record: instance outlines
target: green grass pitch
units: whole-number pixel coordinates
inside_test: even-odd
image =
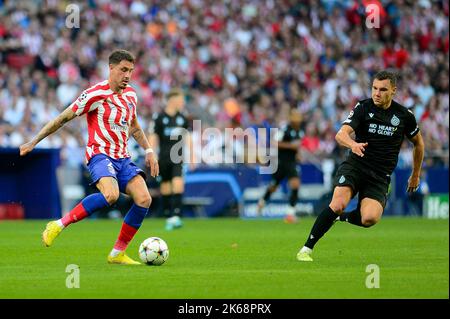
[[[138,259],[138,246],[146,237],[157,236],[162,238],[169,244],[170,254],[169,260],[162,266],[132,266],[110,265],[106,263],[106,257],[115,241],[122,221],[102,220],[86,220],[70,226],[56,240],[51,248],[44,248],[39,237],[47,221],[0,221],[0,298],[156,298],[160,299],[203,298],[284,298],[289,299],[334,298],[449,298],[449,229],[448,220],[430,220],[418,218],[402,218],[384,217],[379,224],[369,230],[338,222],[315,247],[313,263],[301,263],[296,260],[296,253],[303,244],[313,222],[314,218],[305,218],[297,225],[284,224],[281,220],[186,219],[184,228],[170,232],[164,231],[164,220],[151,218],[146,220],[127,250],[132,258]],[[70,264],[77,264],[80,270],[80,288],[67,289],[66,284],[66,267]],[[379,288],[367,289],[366,278],[373,273],[366,272],[366,267],[371,264],[379,265]]]

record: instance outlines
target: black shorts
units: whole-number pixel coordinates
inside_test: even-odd
[[[161,178],[162,182],[165,182],[170,181],[175,177],[181,177],[182,175],[182,165],[181,163],[175,164],[169,161],[160,161],[159,164],[159,171]]]
[[[293,162],[280,162],[279,161],[277,170],[272,176],[275,183],[278,184],[285,178],[286,178],[290,179],[295,177],[300,178],[300,172],[297,166],[297,163]]]
[[[390,181],[390,176],[386,176],[384,177],[369,170],[363,170],[345,161],[338,167],[334,181],[333,188],[340,186],[347,186],[351,187],[353,192],[352,197],[354,197],[358,192],[358,201],[359,205],[363,198],[370,198],[376,200],[385,208],[388,196]]]

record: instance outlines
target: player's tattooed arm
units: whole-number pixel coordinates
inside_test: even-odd
[[[339,131],[337,133],[335,137],[336,141],[342,146],[349,148],[355,154],[361,157],[365,156],[364,155],[365,147],[367,147],[369,143],[358,143],[351,137],[354,133],[354,131],[352,127],[348,125],[343,125]]]
[[[129,132],[141,147],[146,150],[151,148],[151,146],[136,118],[134,118],[131,123]],[[150,167],[151,176],[154,177],[159,175],[159,167],[158,162],[154,153],[154,152],[147,153],[146,151],[145,158],[146,166]]]
[[[39,132],[31,141],[20,146],[20,154],[21,156],[25,155],[33,150],[36,145],[42,140],[51,134],[55,132],[65,124],[73,119],[77,116],[69,106],[65,110],[54,119],[46,124]]]
[[[410,139],[414,146],[413,151],[413,166],[412,173],[408,180],[407,192],[413,192],[417,190],[419,186],[420,181],[421,169],[424,156],[424,142],[420,132]]]
[[[130,127],[130,134],[143,149],[147,149],[151,147],[150,144],[136,118],[132,120]]]

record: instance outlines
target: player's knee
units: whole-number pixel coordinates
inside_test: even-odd
[[[144,194],[142,194],[135,199],[135,204],[141,207],[145,207],[147,208],[151,206],[152,200],[152,199],[149,193],[148,192]]]
[[[346,205],[345,201],[341,200],[334,200],[336,201],[332,201],[329,206],[336,214],[340,214],[345,210],[346,206]]]
[[[291,179],[289,182],[289,186],[293,189],[299,189],[300,185],[300,183],[299,179],[295,178]]]
[[[370,227],[374,225],[378,222],[378,219],[376,217],[372,216],[365,216],[367,217],[362,216],[361,221],[364,227]]]
[[[110,190],[112,191],[107,191],[103,194],[105,198],[109,205],[112,205],[117,202],[118,199],[120,195],[120,192],[117,190]]]

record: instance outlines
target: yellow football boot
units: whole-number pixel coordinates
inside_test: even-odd
[[[306,252],[299,252],[297,255],[297,260],[300,261],[313,261],[313,260],[310,253]]]
[[[116,256],[114,257],[110,255],[109,254],[107,260],[109,264],[114,264],[133,265],[141,265],[141,263],[136,261],[135,261],[126,255],[125,252],[121,252]]]
[[[42,234],[42,240],[44,244],[46,247],[50,247],[52,244],[54,240],[60,233],[63,229],[56,221],[52,221],[47,224],[45,229],[43,233]]]

